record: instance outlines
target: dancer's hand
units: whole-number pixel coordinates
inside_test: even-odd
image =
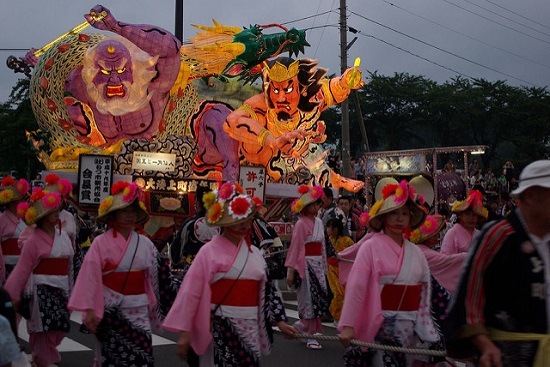
[[[299,333],[299,331],[294,327],[288,324],[284,321],[278,321],[277,326],[280,330],[283,335],[286,339],[292,339],[294,335]]]
[[[191,337],[191,333],[187,331],[183,331],[182,333],[181,331],[179,338],[177,342],[177,346],[176,351],[178,355],[182,360],[186,360],[187,356],[187,353],[190,347]]]
[[[351,344],[351,340],[354,339],[354,331],[353,327],[348,326],[344,326],[339,336],[340,341],[345,348],[349,347]]]
[[[86,315],[84,320],[84,324],[89,331],[95,334],[100,320],[97,317],[93,309],[87,309],[86,311]]]

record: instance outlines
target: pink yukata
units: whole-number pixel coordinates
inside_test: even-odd
[[[321,318],[328,310],[329,305],[328,296],[328,287],[326,279],[328,268],[325,245],[325,232],[322,220],[316,217],[312,219],[301,214],[293,229],[291,242],[284,266],[294,268],[299,275],[300,281],[295,276],[295,286],[297,290],[298,311],[300,320],[296,325],[300,331],[308,334],[323,333]],[[308,247],[311,243],[316,247],[310,251]]]
[[[157,301],[159,297],[159,282],[157,257],[158,253],[153,243],[146,237],[133,232],[126,240],[120,233],[116,234],[112,228],[95,238],[85,257],[69,302],[69,309],[83,312],[82,318],[85,319],[87,309],[92,309],[97,317],[105,323],[107,330],[97,345],[94,366],[110,366],[124,360],[121,355],[133,355],[135,364],[141,366],[154,366],[152,347],[152,328],[159,328],[161,316]],[[104,283],[116,276],[117,281],[113,284],[109,281],[109,287]]]
[[[9,274],[15,266],[19,258],[21,250],[20,249],[20,245],[17,241],[23,230],[27,227],[23,220],[20,219],[9,210],[6,210],[0,214],[0,239],[1,243],[0,250],[0,284],[3,284],[6,280]]]
[[[30,347],[33,354],[33,361],[39,367],[47,366],[62,361],[57,347],[70,329],[70,315],[67,307],[67,303],[72,285],[72,260],[74,253],[71,241],[66,233],[62,230],[56,229],[53,240],[44,230],[36,228],[25,242],[18,262],[5,284],[5,288],[10,294],[13,300],[22,300],[22,294],[24,299],[21,305],[27,303],[29,311],[27,323]]]
[[[454,254],[444,254],[421,244],[416,245],[421,249],[425,256],[429,266],[432,276],[438,281],[440,285],[448,291],[451,295],[454,294],[456,288],[463,268],[464,260],[467,255],[466,251]]]
[[[354,262],[360,247],[364,243],[371,238],[374,232],[369,232],[356,243],[342,251],[337,253],[339,260],[338,264],[339,270],[339,283],[345,286],[350,273]]]
[[[388,236],[383,233],[374,233],[372,237],[361,245],[346,284],[346,292],[342,313],[338,327],[340,331],[346,326],[353,327],[356,339],[363,341],[394,345],[409,348],[426,348],[426,345],[422,346],[422,342],[433,343],[439,341],[439,334],[434,325],[430,310],[431,295],[429,267],[423,253],[418,247],[405,239],[401,247]],[[414,287],[420,291],[418,302],[415,307],[406,309],[402,306],[403,296],[397,307],[382,309],[382,291],[389,285],[403,288]],[[410,366],[416,358],[412,355],[399,354],[386,351],[371,350],[366,352],[369,366]],[[354,356],[347,353],[360,353],[360,348],[349,348],[344,357],[348,365],[351,365],[349,358]]]
[[[259,366],[260,356],[269,354],[271,350],[271,322],[286,321],[281,298],[267,280],[265,260],[257,248],[249,245],[243,239],[237,247],[222,235],[215,235],[212,240],[202,246],[187,273],[174,303],[163,324],[164,329],[176,332],[186,331],[191,333],[191,347],[200,357],[200,367],[223,366]],[[220,288],[225,283],[227,288]],[[273,316],[268,320],[268,313]],[[249,293],[256,289],[256,293]]]
[[[479,230],[475,229],[472,236],[459,222],[446,232],[446,233],[443,239],[441,247],[441,254],[454,254],[464,252],[468,252],[471,243],[474,236],[476,236],[479,232]]]

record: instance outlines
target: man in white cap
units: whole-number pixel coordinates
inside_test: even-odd
[[[463,356],[478,352],[478,366],[546,366],[550,361],[545,341],[550,340],[550,160],[538,160],[526,166],[520,175],[519,187],[510,194],[519,199],[519,205],[504,219],[488,224],[474,240],[466,269],[462,276],[456,302],[450,315],[448,351],[450,355]]]

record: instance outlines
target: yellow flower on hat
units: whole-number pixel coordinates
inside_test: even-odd
[[[207,209],[207,211],[216,200],[216,192],[212,191],[203,195],[203,198],[202,198],[205,209]]]
[[[0,203],[6,203],[12,201],[13,196],[13,192],[10,190],[4,190],[0,191]]]
[[[303,202],[300,198],[298,198],[293,201],[291,205],[291,210],[295,213],[300,213],[304,207]]]
[[[113,203],[113,196],[108,196],[102,201],[99,207],[98,212],[99,215],[104,215],[111,207]]]
[[[25,213],[25,222],[29,224],[35,223],[37,215],[36,209],[34,206],[30,206]]]
[[[369,217],[371,218],[377,214],[383,204],[384,200],[380,200],[376,202],[375,202],[371,208],[369,212]]]
[[[216,202],[212,204],[208,210],[207,214],[207,218],[208,222],[212,223],[216,223],[221,218],[223,211],[223,206],[220,202]]]

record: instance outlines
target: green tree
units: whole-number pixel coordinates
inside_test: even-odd
[[[17,170],[20,177],[24,177],[28,179],[34,179],[35,174],[43,169],[43,165],[38,161],[35,154],[27,143],[25,131],[31,131],[39,129],[32,111],[29,96],[29,78],[19,79],[12,91],[8,101],[0,106],[0,156],[4,158],[0,162],[0,173],[7,174],[12,170]]]

